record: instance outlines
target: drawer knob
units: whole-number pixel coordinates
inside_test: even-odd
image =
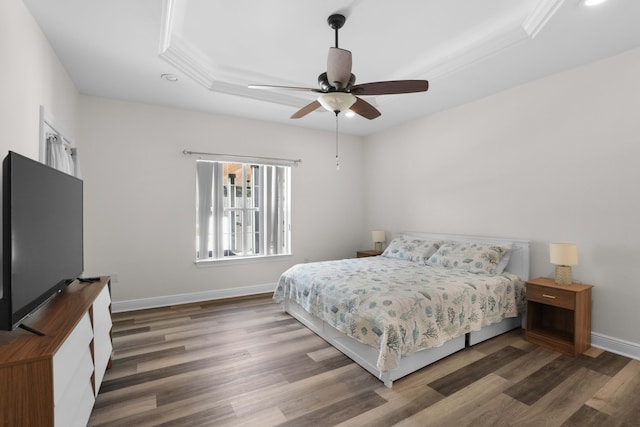
[[[551,299],[556,299],[556,296],[551,295],[547,294],[542,294],[543,297]]]

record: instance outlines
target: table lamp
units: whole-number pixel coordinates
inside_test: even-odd
[[[555,265],[555,283],[562,285],[568,285],[572,283],[572,274],[571,265],[578,265],[578,257],[577,248],[574,243],[551,243],[549,247],[549,254],[550,262]]]
[[[372,233],[372,241],[374,242],[376,251],[382,252],[382,244],[385,240],[385,231],[383,230],[373,230]]]

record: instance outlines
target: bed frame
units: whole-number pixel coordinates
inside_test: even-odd
[[[382,381],[387,387],[391,388],[394,381],[460,350],[521,326],[523,321],[521,317],[508,318],[499,323],[487,326],[476,332],[471,332],[447,342],[441,346],[422,350],[402,358],[397,368],[389,371],[382,371],[377,368],[378,351],[349,337],[322,320],[310,314],[292,300],[284,299],[284,310],[291,315],[330,344]],[[399,235],[429,240],[447,240],[451,241],[502,244],[512,244],[512,249],[509,261],[505,270],[517,275],[523,280],[529,280],[529,242],[524,240],[505,239],[486,237],[428,233],[422,232],[404,232]]]

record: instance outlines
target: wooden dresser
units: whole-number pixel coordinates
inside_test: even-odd
[[[106,369],[111,363],[112,344],[111,333],[111,302],[109,284],[109,277],[103,277],[98,282],[88,283],[74,282],[35,312],[24,322],[29,326],[43,332],[46,336],[39,336],[21,329],[0,332],[0,426],[60,426],[64,427],[85,426],[89,418]]]

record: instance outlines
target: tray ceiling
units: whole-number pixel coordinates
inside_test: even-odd
[[[577,0],[431,0],[390,2],[381,0],[321,1],[280,0],[269,2],[243,0],[225,1],[201,0],[120,0],[98,1],[74,0],[24,0],[81,93],[125,100],[249,118],[331,131],[335,125],[333,115],[319,111],[294,121],[289,116],[315,98],[312,93],[289,91],[276,92],[247,89],[249,83],[317,88],[317,76],[326,70],[327,49],[334,44],[334,33],[325,22],[330,13],[342,13],[348,19],[339,33],[339,46],[353,52],[353,70],[358,83],[402,79],[428,79],[431,85],[427,93],[367,97],[383,114],[372,122],[360,117],[341,118],[341,131],[362,136],[486,96],[513,86],[640,46],[640,1],[614,0],[594,8],[586,8]],[[167,72],[179,78],[173,84],[159,77]]]

